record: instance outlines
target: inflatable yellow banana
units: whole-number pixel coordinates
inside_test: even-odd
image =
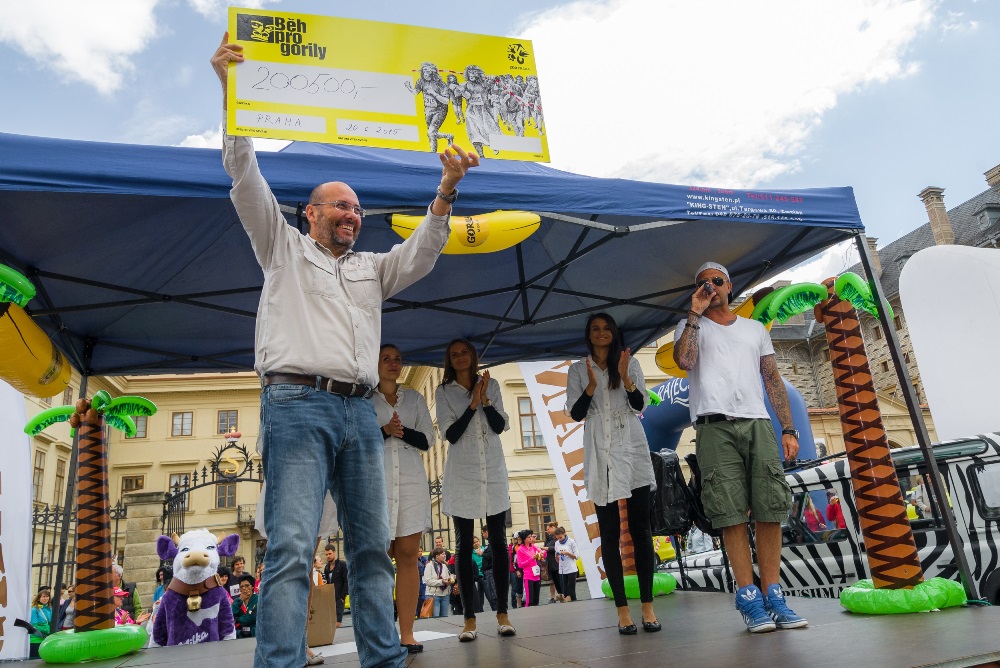
[[[443,250],[444,254],[474,254],[495,252],[509,248],[525,240],[538,229],[541,217],[532,213],[521,211],[496,211],[491,213],[462,217],[451,217],[451,231],[448,241]],[[404,239],[409,238],[419,224],[423,220],[423,216],[390,214],[389,221],[391,228]]]
[[[39,397],[51,397],[63,392],[70,382],[71,368],[63,353],[57,349],[49,338],[22,309],[35,294],[33,286],[24,276],[7,266],[0,264],[0,352],[0,378],[22,393]]]
[[[684,378],[687,377],[687,372],[677,366],[673,356],[674,341],[670,340],[658,348],[655,357],[655,362],[658,368],[665,373],[671,376]],[[753,311],[754,307],[754,299],[748,298],[736,309],[733,312],[738,316],[749,318]],[[765,327],[770,331],[771,325],[770,323]]]

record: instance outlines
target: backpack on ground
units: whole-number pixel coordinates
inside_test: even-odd
[[[653,535],[686,535],[692,525],[692,513],[690,497],[680,466],[679,459],[675,451],[661,448],[660,452],[651,452],[656,488],[652,496],[651,511],[651,526]]]
[[[701,498],[702,487],[700,467],[695,453],[691,453],[685,456],[685,460],[689,467],[690,477],[687,488],[691,505],[693,523],[704,533],[710,536],[717,537],[722,537],[722,529],[715,529],[705,513]]]

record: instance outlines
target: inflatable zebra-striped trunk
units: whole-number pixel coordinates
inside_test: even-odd
[[[76,593],[74,630],[78,632],[113,628],[115,624],[115,609],[111,576],[112,558],[112,544],[110,538],[110,513],[107,474],[107,445],[104,438],[103,419],[85,398],[76,403],[76,412],[70,420],[71,425],[79,430],[79,457],[77,490],[78,498],[76,576]]]
[[[843,433],[860,524],[874,587],[882,589],[909,589],[923,581],[923,574],[901,491],[889,450],[887,437],[881,417],[857,311],[851,302],[840,298],[834,290],[835,278],[824,281],[829,297],[815,306],[816,320],[823,323],[826,330]]]

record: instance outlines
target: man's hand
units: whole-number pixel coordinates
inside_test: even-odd
[[[788,434],[782,434],[782,446],[784,454],[784,458],[786,461],[795,459],[799,450],[799,445],[798,440],[794,435]]]
[[[714,291],[708,293],[707,288],[710,283],[697,288],[692,296],[691,305],[691,310],[701,315],[709,306],[715,295]]]
[[[215,71],[221,82],[224,94],[223,106],[225,109],[225,93],[227,88],[228,72],[228,64],[231,62],[241,62],[245,59],[242,53],[243,47],[238,44],[229,43],[229,35],[228,31],[224,33],[221,44],[211,58],[210,61]]]
[[[450,194],[456,189],[457,185],[471,168],[479,165],[479,156],[475,151],[467,152],[455,143],[439,155],[442,165],[442,176],[439,188],[442,193],[446,195]],[[433,215],[447,215],[451,210],[451,204],[435,196],[431,209]]]

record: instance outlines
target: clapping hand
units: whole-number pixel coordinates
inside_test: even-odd
[[[588,384],[584,392],[589,396],[593,396],[597,386],[597,379],[591,363],[590,357],[589,356],[585,358],[588,377]]]
[[[618,363],[618,369],[619,375],[625,386],[631,384],[628,373],[630,362],[630,348],[627,348],[622,351]]]
[[[392,419],[383,428],[384,432],[389,436],[392,436],[398,438],[402,438],[403,434],[403,426],[397,412],[394,411]]]

